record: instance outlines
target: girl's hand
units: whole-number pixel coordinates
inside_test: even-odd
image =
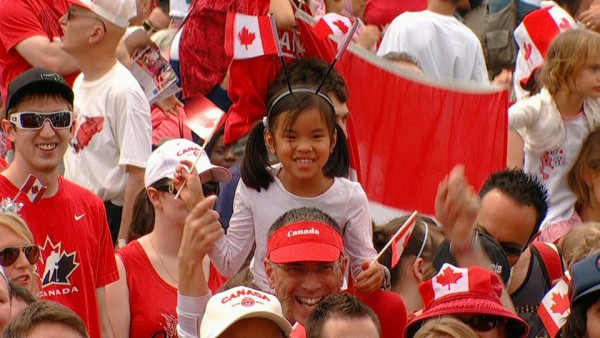
[[[369,260],[365,260],[361,265],[363,271],[356,277],[354,286],[356,290],[361,292],[368,293],[373,292],[381,288],[381,286],[385,278],[385,274],[382,265],[377,262],[371,265]]]
[[[196,204],[205,199],[202,189],[202,183],[195,167],[192,172],[188,172],[187,168],[191,168],[193,164],[190,160],[181,160],[181,166],[176,167],[176,172],[174,176],[173,183],[177,190],[182,190],[179,196],[186,204],[187,210],[191,211]]]

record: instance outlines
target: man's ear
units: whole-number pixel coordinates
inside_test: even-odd
[[[97,43],[103,39],[107,33],[104,30],[101,23],[100,25],[100,22],[98,27],[97,25],[93,32],[89,37],[88,39],[90,44]]]
[[[2,123],[1,121],[3,131],[5,136],[12,142],[16,141],[15,140],[15,133],[16,131],[14,125],[11,123],[6,119],[2,119]]]
[[[267,277],[269,282],[269,286],[274,289],[275,284],[274,279],[274,271],[267,257],[264,260],[264,266]]]
[[[276,154],[275,139],[274,137],[269,130],[265,130],[264,139],[265,137],[265,142],[270,153],[274,155]]]

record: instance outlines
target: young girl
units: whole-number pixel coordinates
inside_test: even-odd
[[[600,38],[599,34],[583,29],[574,29],[560,34],[551,45],[547,54],[547,60],[541,71],[540,78],[543,88],[540,93],[517,103],[509,109],[509,121],[510,129],[517,132],[524,142],[524,170],[535,175],[543,181],[548,191],[550,207],[547,215],[541,227],[542,231],[540,240],[553,242],[558,239],[570,228],[581,221],[574,209],[576,198],[568,186],[567,175],[572,167],[585,139],[600,123]],[[511,157],[516,155],[508,153]]]
[[[574,193],[577,199],[576,210],[584,222],[590,221],[595,222],[600,222],[600,130],[596,130],[590,134],[583,146],[575,163],[569,174],[568,179],[569,186]]]
[[[372,243],[371,219],[366,196],[359,183],[352,182],[344,178],[348,173],[349,157],[345,137],[341,129],[335,122],[335,112],[331,100],[324,94],[316,94],[314,88],[295,88],[291,94],[286,90],[270,97],[267,115],[262,123],[257,124],[250,134],[241,170],[242,181],[238,186],[234,202],[234,212],[226,235],[218,239],[209,255],[221,274],[228,276],[235,275],[256,241],[256,249],[250,266],[257,286],[264,291],[271,291],[264,269],[267,231],[276,219],[290,209],[302,207],[316,207],[332,216],[343,230],[344,246],[349,257],[352,274],[355,278],[355,287],[361,291],[372,291],[379,288],[383,278],[383,269],[378,263],[369,266],[367,262],[377,256]],[[278,159],[280,163],[270,167],[268,151]]]

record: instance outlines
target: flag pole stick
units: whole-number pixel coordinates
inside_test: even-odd
[[[278,58],[280,59],[287,84],[289,92],[291,93],[292,91],[291,79],[290,79],[288,71],[286,65],[285,58],[284,58],[278,35],[275,18],[273,13],[270,13],[269,15],[273,36],[275,40],[275,43],[277,51]]]
[[[204,152],[206,147],[210,141],[213,137],[221,123],[222,120],[225,116],[225,114],[222,114],[218,121],[217,120],[209,135],[202,145],[199,154],[195,160],[192,166],[189,171],[192,172],[194,169],[197,163]],[[174,199],[178,199],[181,192],[185,186],[186,182],[187,184],[187,179],[185,179],[181,186],[178,190],[174,198]]]
[[[412,222],[416,217],[419,211],[415,210],[404,223],[395,233],[378,254],[371,262],[370,265],[371,265],[378,261],[386,250],[391,246],[399,235],[404,232],[404,231]]]
[[[352,38],[353,37],[358,26],[359,21],[357,19],[352,26],[349,33],[343,41],[335,57],[322,80],[316,91],[318,93],[322,87],[325,82],[325,81],[333,68],[346,49]]]

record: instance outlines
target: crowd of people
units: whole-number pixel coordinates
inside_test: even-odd
[[[391,337],[600,338],[600,141],[600,34],[600,4],[594,1],[448,0],[249,0],[0,0],[0,103],[2,134],[0,187],[0,329],[3,337]],[[481,188],[470,185],[463,165],[457,164],[437,186],[434,215],[398,213],[396,218],[377,224],[362,182],[358,182],[349,144],[351,90],[328,56],[333,42],[319,45],[297,25],[304,15],[330,30],[336,43],[350,40],[358,51],[381,60],[382,68],[417,81],[479,85],[512,93],[507,119],[505,167],[490,174]],[[242,60],[229,54],[231,16],[237,12],[252,17],[270,16],[281,55],[261,55]],[[196,106],[224,112],[207,135],[201,134],[192,122]],[[247,27],[232,38],[248,46],[272,29],[250,32]],[[151,83],[158,76],[177,80],[177,90],[165,82]],[[351,37],[344,21],[358,28]],[[395,239],[410,229],[400,244]]]

